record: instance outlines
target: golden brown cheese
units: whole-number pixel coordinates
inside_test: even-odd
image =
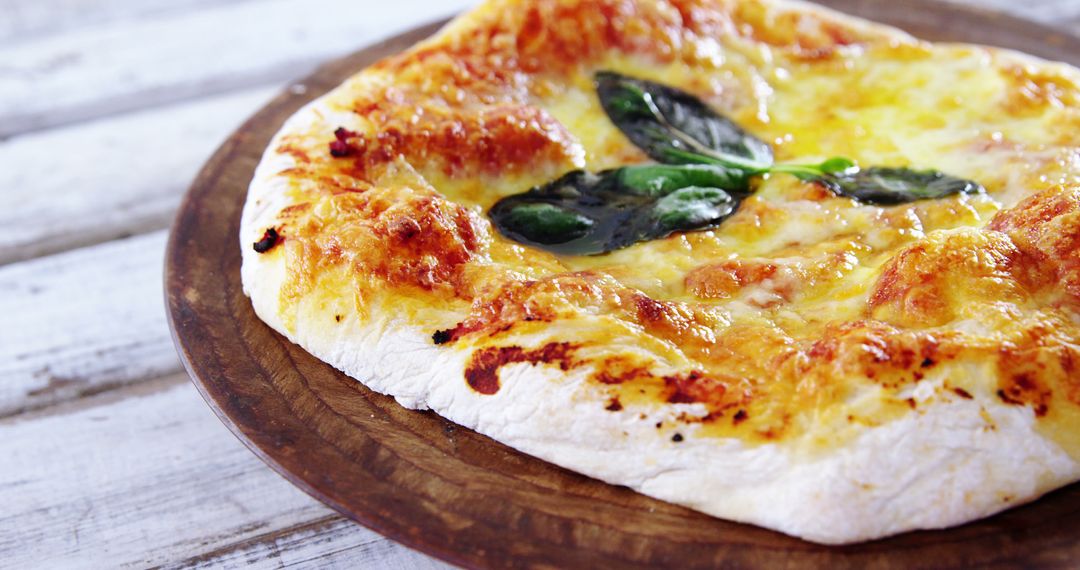
[[[934,46],[826,15],[749,0],[537,0],[524,9],[492,8],[438,40],[380,62],[328,102],[355,123],[286,139],[278,150],[298,159],[287,173],[296,207],[280,216],[290,280],[281,298],[286,306],[314,293],[323,275],[349,275],[359,313],[374,297],[389,297],[440,343],[474,351],[464,380],[481,395],[499,390],[499,367],[512,363],[589,369],[591,381],[608,396],[596,404],[617,412],[636,406],[692,406],[680,421],[704,434],[733,435],[752,441],[793,441],[808,433],[825,440],[919,410],[911,389],[929,377],[948,379],[934,388],[934,399],[989,397],[1031,408],[1051,433],[1079,425],[1080,379],[1076,373],[1080,288],[1080,81],[1075,70],[1035,64],[1012,55],[971,46]],[[812,160],[840,154],[866,165],[904,165],[940,169],[983,182],[989,193],[886,207],[866,206],[786,177],[767,178],[734,216],[715,230],[676,235],[595,257],[556,256],[510,242],[493,230],[483,213],[494,201],[575,168],[601,169],[646,160],[605,118],[592,92],[591,73],[608,68],[673,84],[693,92],[773,146],[781,160]]]
[[[1068,294],[1074,304],[1080,300],[1080,187],[1057,189],[1036,194],[1018,205],[995,216],[989,228],[1006,233],[1016,245],[1036,267],[1029,278],[1035,287],[1061,288]]]

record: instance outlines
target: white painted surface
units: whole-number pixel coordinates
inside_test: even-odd
[[[0,326],[0,417],[151,378],[180,371],[181,367],[167,327],[163,297],[162,269],[166,232],[162,231],[0,267],[0,311],[14,326]]]
[[[279,89],[266,87],[203,98],[180,104],[155,108],[20,136],[0,144],[0,164],[18,165],[18,168],[0,168],[0,184],[7,202],[19,204],[18,208],[0,210],[0,264],[167,227],[186,188],[209,153],[262,104],[270,99]]]
[[[468,0],[396,0],[391,3],[377,3],[370,0],[269,0],[258,2],[207,6],[179,14],[170,13],[133,22],[120,21],[61,34],[0,46],[0,137],[121,112],[260,85],[276,85],[302,75],[320,61],[343,54],[421,22],[429,22],[453,13],[472,2]]]
[[[423,567],[424,559],[360,526],[342,522],[329,508],[316,502],[271,471],[237,441],[215,417],[183,374],[144,383],[123,394],[104,394],[34,414],[9,418],[1,423],[0,454],[6,466],[0,474],[4,507],[0,512],[0,565],[16,568],[108,568],[153,566],[188,561],[212,566],[219,561],[222,565],[248,557],[270,563],[319,559],[320,554],[347,548],[375,563],[400,557],[417,563],[408,567]]]
[[[232,437],[204,404],[181,371],[165,324],[160,271],[166,229],[183,189],[223,137],[288,80],[301,77],[316,63],[468,5],[471,0],[225,0],[5,0],[0,7],[0,199],[0,350],[0,567],[175,567],[440,568],[445,566],[342,519],[274,474]],[[1080,0],[963,0],[1080,29]]]
[[[143,0],[136,2],[129,0],[97,0],[91,3],[84,0],[5,0],[3,4],[3,16],[0,20],[0,42],[6,42],[39,36],[62,33],[75,28],[96,26],[117,21],[131,21],[149,17],[159,17],[185,12],[201,6],[216,5],[249,0]]]

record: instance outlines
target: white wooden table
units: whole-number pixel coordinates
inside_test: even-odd
[[[242,446],[203,403],[177,360],[164,317],[161,268],[168,224],[187,184],[220,141],[290,79],[302,77],[318,63],[471,4],[469,0],[4,0],[0,2],[0,439],[0,567],[307,567],[440,568],[445,566],[348,521],[287,483]],[[1080,0],[967,0],[1080,31]]]

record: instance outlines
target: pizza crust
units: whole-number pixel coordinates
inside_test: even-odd
[[[469,352],[432,346],[429,334],[382,312],[363,324],[353,316],[331,328],[332,312],[301,308],[293,333],[284,328],[276,307],[284,272],[283,263],[245,254],[245,285],[260,317],[284,336],[377,392],[391,396],[408,409],[426,409],[520,451],[580,473],[724,519],[754,524],[819,543],[840,544],[869,540],[911,530],[945,528],[1021,504],[1077,479],[1080,468],[1058,445],[1036,432],[1034,414],[1029,408],[1004,405],[992,399],[943,399],[921,406],[923,412],[871,429],[843,446],[809,459],[780,445],[747,446],[737,440],[689,437],[677,443],[658,435],[655,423],[671,419],[673,410],[641,416],[636,408],[611,413],[595,405],[584,370],[564,371],[521,363],[502,368],[500,391],[490,396],[479,394],[462,381]],[[926,378],[916,389],[933,395],[943,376]]]
[[[943,386],[949,376],[986,374],[980,367],[941,367],[913,386],[911,397],[920,402],[919,411],[868,429],[842,444],[814,452],[782,444],[747,445],[738,439],[689,436],[677,443],[656,427],[694,404],[652,409],[629,406],[613,413],[596,405],[599,395],[586,367],[563,371],[555,367],[520,363],[504,366],[499,374],[502,387],[495,395],[478,394],[462,380],[471,351],[465,347],[432,345],[431,330],[421,330],[379,304],[367,308],[367,318],[350,313],[334,327],[335,310],[305,299],[286,310],[281,300],[286,278],[285,255],[279,250],[259,255],[250,247],[290,204],[289,178],[278,175],[297,165],[294,156],[274,151],[288,133],[330,132],[357,121],[353,115],[336,111],[326,101],[339,92],[360,89],[356,79],[301,109],[281,128],[256,171],[243,212],[240,236],[243,286],[260,318],[285,337],[375,391],[391,396],[408,409],[432,409],[439,415],[525,453],[597,479],[725,519],[759,525],[819,543],[842,544],[873,539],[911,530],[943,528],[982,517],[1025,502],[1080,478],[1080,467],[1060,446],[1036,430],[1036,418],[1030,407],[1007,405],[987,393],[970,398],[950,397]],[[901,32],[843,17],[845,23],[889,35]],[[791,3],[800,9],[821,12],[817,6]],[[451,25],[459,29],[469,25],[465,18]]]

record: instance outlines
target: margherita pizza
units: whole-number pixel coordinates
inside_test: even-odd
[[[510,446],[581,473],[722,518],[752,523],[822,543],[844,543],[962,523],[1027,501],[1080,478],[1080,70],[1000,49],[919,41],[900,31],[788,0],[490,0],[410,50],[364,70],[295,114],[272,140],[251,184],[242,220],[243,284],[260,318],[314,355],[409,408],[428,409]]]

